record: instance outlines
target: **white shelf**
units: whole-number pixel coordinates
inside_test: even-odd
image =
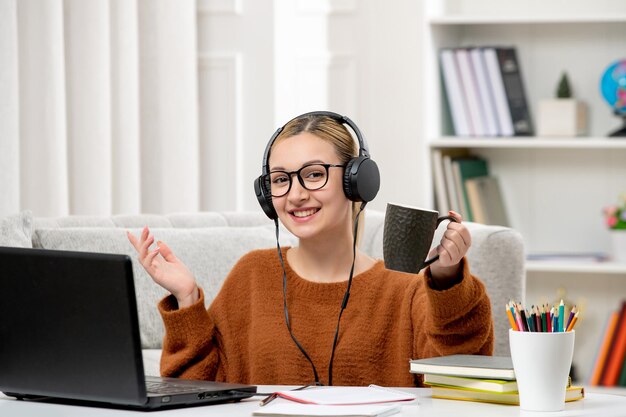
[[[613,115],[599,91],[599,81],[605,67],[618,58],[626,46],[626,2],[622,0],[568,0],[556,2],[541,0],[424,0],[424,17],[421,21],[424,34],[422,53],[423,63],[423,129],[421,137],[430,157],[448,149],[465,149],[488,160],[490,172],[498,178],[511,225],[524,237],[526,251],[530,253],[582,253],[609,252],[609,235],[602,224],[602,207],[613,202],[623,192],[626,175],[626,139],[603,136],[620,126],[621,120]],[[543,137],[455,137],[442,83],[439,59],[440,48],[475,47],[487,45],[516,46],[527,101],[535,128],[539,119],[535,112],[540,100],[551,97],[562,72],[567,71],[575,96],[587,105],[588,136],[563,138]],[[586,340],[598,340],[608,312],[620,305],[626,290],[626,264],[588,260],[527,260],[525,297],[530,300],[552,297],[562,291],[574,302],[588,306],[579,334]],[[590,370],[595,352],[595,342],[577,345],[574,358],[582,373]],[[434,182],[421,190],[434,207]],[[421,162],[426,176],[432,173],[432,158],[426,158]],[[456,152],[446,152],[453,157]]]
[[[495,16],[487,15],[455,15],[435,16],[431,17],[427,20],[430,25],[480,25],[503,24],[575,24],[598,23],[622,23],[626,22],[626,14],[620,13],[621,14],[608,15],[566,16],[503,16],[499,15]]]
[[[526,261],[526,271],[538,273],[551,272],[579,273],[592,274],[607,274],[626,275],[626,264],[610,262],[590,262],[559,261],[537,260],[530,261]]]
[[[626,139],[612,139],[604,137],[589,137],[567,138],[562,139],[558,138],[532,137],[510,138],[485,138],[475,137],[469,138],[449,136],[445,136],[434,140],[429,143],[430,149],[459,148],[512,148],[535,149],[626,149]]]

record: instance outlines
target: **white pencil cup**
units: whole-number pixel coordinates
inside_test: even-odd
[[[517,382],[520,400],[520,409],[534,411],[559,411],[564,409],[567,383],[573,356],[575,332],[522,332],[509,329],[509,338],[511,355]]]

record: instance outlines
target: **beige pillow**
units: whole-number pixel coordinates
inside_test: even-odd
[[[208,306],[221,287],[223,280],[240,257],[254,249],[275,248],[276,244],[274,230],[266,227],[216,227],[212,228],[177,229],[173,228],[150,229],[157,240],[162,240],[170,246],[178,258],[185,263],[195,276],[200,286],[204,289]],[[63,228],[61,229],[40,229],[35,231],[35,237],[44,249],[66,250],[124,254],[128,255],[132,260],[140,324],[142,348],[160,348],[164,333],[161,319],[156,306],[159,300],[168,293],[153,281],[138,262],[136,252],[128,240],[125,229],[99,228]],[[282,236],[280,245],[294,245],[295,239],[291,236]],[[140,234],[140,229],[130,229],[136,235]]]

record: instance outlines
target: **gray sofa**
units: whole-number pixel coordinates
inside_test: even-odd
[[[118,215],[107,217],[83,216],[71,216],[56,218],[33,218],[28,210],[0,220],[0,246],[14,246],[126,254],[132,257],[146,375],[158,375],[160,351],[164,329],[155,304],[167,293],[154,283],[137,262],[135,253],[126,236],[126,229],[137,234],[145,224],[150,227],[157,240],[164,240],[190,268],[205,291],[208,303],[215,296],[228,272],[242,255],[253,249],[275,247],[275,225],[260,212],[208,212],[161,215]],[[512,298],[520,301],[524,292],[524,252],[522,239],[519,233],[504,227],[467,223],[473,242],[468,255],[472,272],[481,278],[486,285],[492,304],[496,338],[495,355],[508,355],[508,323],[503,306]],[[382,258],[382,244],[384,212],[366,211],[364,230],[359,247],[374,258]],[[298,241],[285,230],[281,228],[281,245],[294,245]],[[439,232],[434,239],[439,241]]]

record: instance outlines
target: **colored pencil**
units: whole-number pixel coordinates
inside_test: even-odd
[[[522,322],[524,326],[524,331],[531,331],[530,328],[529,323],[526,316],[525,311],[521,306],[521,304],[518,306],[520,307],[519,309],[522,320]]]
[[[542,329],[543,332],[547,332],[546,313],[544,308],[542,305],[541,309],[541,313]]]
[[[510,305],[508,302],[507,305],[505,307],[506,313],[512,329],[515,331],[519,330],[518,329],[512,314],[511,311]]]
[[[558,323],[559,321],[558,316],[559,318],[558,308],[554,308],[553,319],[553,332],[558,332]]]
[[[576,323],[578,319],[579,312],[576,312],[573,317],[571,321],[570,321],[566,330],[568,332],[572,330]]]
[[[515,316],[517,321],[518,327],[520,331],[526,331],[519,309],[519,307],[517,304],[513,303],[515,310]]]
[[[546,313],[547,330],[548,332],[552,332],[552,318],[553,308],[549,310]],[[546,305],[546,308],[550,306],[548,305]]]
[[[535,311],[535,323],[536,331],[538,332],[542,332],[543,330],[542,331],[541,316],[538,307],[533,307]]]
[[[568,317],[567,324],[564,325],[564,327],[568,328],[575,314],[576,306],[573,306],[570,312]]]
[[[562,298],[559,305],[559,311],[558,330],[559,332],[563,332],[564,330],[564,314],[565,316],[564,309],[565,308],[564,305]]]

